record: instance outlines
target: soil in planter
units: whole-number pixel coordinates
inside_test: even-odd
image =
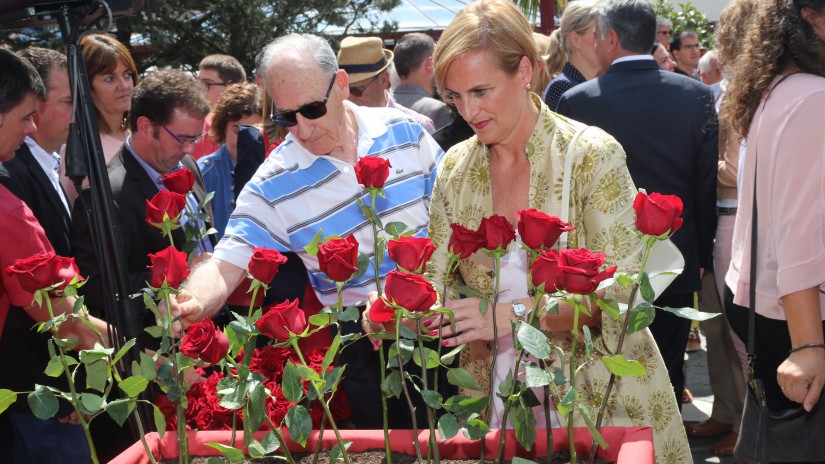
[[[352,464],[385,464],[385,455],[383,450],[376,450],[354,453],[350,453],[349,457]],[[415,464],[417,459],[413,456],[392,452],[393,464]],[[310,453],[293,453],[293,456],[298,464],[312,464],[314,456]],[[479,459],[445,459],[441,458],[441,464],[455,464],[478,463]],[[562,453],[555,456],[551,464],[569,464],[569,453]],[[283,459],[266,458],[250,461],[259,464],[283,464]],[[211,458],[205,457],[193,457],[190,462],[193,464],[205,464]],[[327,455],[323,454],[318,458],[318,464],[331,464]],[[587,464],[587,457],[577,456],[577,464]],[[177,464],[178,459],[161,461],[161,464]],[[598,458],[594,461],[598,464],[608,464],[602,458]],[[510,461],[501,461],[506,464],[510,464]],[[492,458],[487,462],[493,462]]]

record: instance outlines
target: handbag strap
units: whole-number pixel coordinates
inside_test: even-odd
[[[575,147],[580,137],[590,126],[582,126],[573,136],[568,146],[565,159],[563,175],[563,182],[560,218],[569,223],[570,199],[570,188],[572,172],[572,166],[575,155]],[[567,240],[568,232],[564,231],[561,235],[558,242],[561,250],[567,248]]]

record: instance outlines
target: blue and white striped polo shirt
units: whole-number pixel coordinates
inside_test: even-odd
[[[304,247],[310,243],[320,228],[325,236],[336,234],[342,237],[354,234],[359,244],[359,251],[372,257],[373,243],[372,228],[356,202],[357,197],[369,205],[369,196],[358,183],[352,165],[328,156],[320,156],[310,153],[291,135],[271,154],[242,191],[223,238],[216,249],[214,257],[246,269],[254,247],[261,246],[282,251],[294,251],[300,256],[308,270],[310,281],[320,301],[326,306],[337,302],[336,288],[319,269],[317,258],[305,252]],[[414,229],[416,236],[425,237],[427,233],[430,197],[436,175],[436,167],[444,153],[422,127],[398,110],[383,108],[366,108],[343,102],[355,114],[358,126],[358,157],[379,156],[389,160],[392,167],[384,188],[386,198],[377,197],[376,204],[379,216],[384,224],[399,221]],[[365,301],[369,292],[375,291],[374,274],[371,266],[361,278],[348,282],[344,289],[344,304],[349,305]],[[395,266],[387,254],[379,271],[382,281]]]

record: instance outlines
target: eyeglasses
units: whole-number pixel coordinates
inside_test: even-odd
[[[281,113],[275,113],[275,105],[272,101],[270,118],[274,123],[282,127],[291,127],[297,125],[297,114],[300,113],[304,118],[312,120],[318,119],[324,116],[327,112],[326,104],[338,74],[333,74],[332,78],[323,100],[314,101],[305,105],[293,111],[288,111]]]
[[[177,135],[169,129],[164,125],[161,125],[162,128],[179,143],[182,145],[188,144],[192,144],[196,143],[206,135],[206,131],[197,136],[190,136],[182,137]]]
[[[350,94],[358,98],[362,97],[367,88],[380,77],[380,73],[369,80],[366,84],[359,86],[350,86],[349,89]]]
[[[656,32],[657,34],[668,35],[668,36],[671,35],[671,30],[661,30]]]
[[[230,82],[214,82],[200,81],[201,85],[207,90],[205,91],[210,91],[212,86],[226,86],[230,84]]]

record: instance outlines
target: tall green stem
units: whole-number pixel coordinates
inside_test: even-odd
[[[436,464],[440,464],[440,455],[436,440],[435,429],[435,423],[434,410],[427,404],[426,409],[429,428],[428,447],[428,463],[431,452],[436,463]],[[425,355],[424,346],[421,337],[417,338],[421,360],[422,376],[422,384],[424,390],[428,390],[427,367],[427,361]],[[420,319],[416,319],[417,328],[419,333],[424,331]]]
[[[73,377],[70,372],[68,364],[66,361],[66,354],[61,344],[55,343],[60,361],[62,365],[64,374],[67,380],[71,396],[71,403],[79,421],[90,449],[90,456],[93,464],[98,464],[99,460],[89,429],[89,425],[79,407],[79,396],[76,390]],[[50,298],[48,292],[42,292],[43,299],[45,300],[48,313],[50,320],[54,320],[53,310]],[[59,326],[55,328],[56,332],[53,336],[59,337]]]
[[[154,457],[150,450],[148,443],[145,437],[145,432],[143,428],[142,422],[139,418],[135,422],[137,425],[140,438],[146,452],[146,454],[149,458],[151,464],[158,464]],[[137,414],[137,410],[135,410],[135,414]]]
[[[273,433],[278,441],[281,449],[288,463],[295,464],[294,458],[289,451],[281,433],[280,428],[273,423],[266,413],[264,414],[264,418]],[[234,437],[230,443],[233,447],[235,444]]]
[[[498,329],[496,317],[496,307],[498,302],[498,298],[500,279],[500,266],[501,254],[497,252],[493,252],[495,277],[492,304],[489,309],[492,313],[493,330],[492,351],[492,361],[489,373],[488,392],[488,400],[485,415],[485,420],[489,423],[492,417],[493,403],[495,396],[494,392],[495,376],[495,372],[498,354]],[[482,463],[485,463],[486,435],[481,438],[481,454],[480,458]],[[498,426],[503,435],[506,430],[506,423],[503,423]]]
[[[413,444],[417,457],[419,463],[422,462],[422,456],[418,439],[418,430],[416,414],[416,409],[412,401],[404,374],[403,361],[400,346],[400,323],[396,320],[395,335],[395,341],[397,348],[397,360],[401,382],[402,390],[404,393],[411,415],[413,431]]]
[[[569,373],[570,388],[575,389],[575,383],[577,371],[575,364],[579,333],[578,326],[580,309],[578,303],[574,301],[573,308],[574,310],[571,348],[570,352]],[[576,456],[574,435],[573,416],[575,408],[574,403],[566,416],[567,423],[570,460],[571,463],[576,463]]]
[[[185,409],[183,406],[183,402],[186,398],[185,394],[183,374],[179,367],[172,344],[170,346],[169,358],[172,364],[175,377],[176,385],[180,391],[180,396],[175,402],[177,422],[177,435],[179,451],[179,464],[189,464],[188,437],[186,426]],[[167,317],[164,324],[167,329],[170,345],[174,339],[174,335],[172,327],[172,321]],[[170,293],[167,291],[164,297],[167,309],[171,307],[170,298]]]

